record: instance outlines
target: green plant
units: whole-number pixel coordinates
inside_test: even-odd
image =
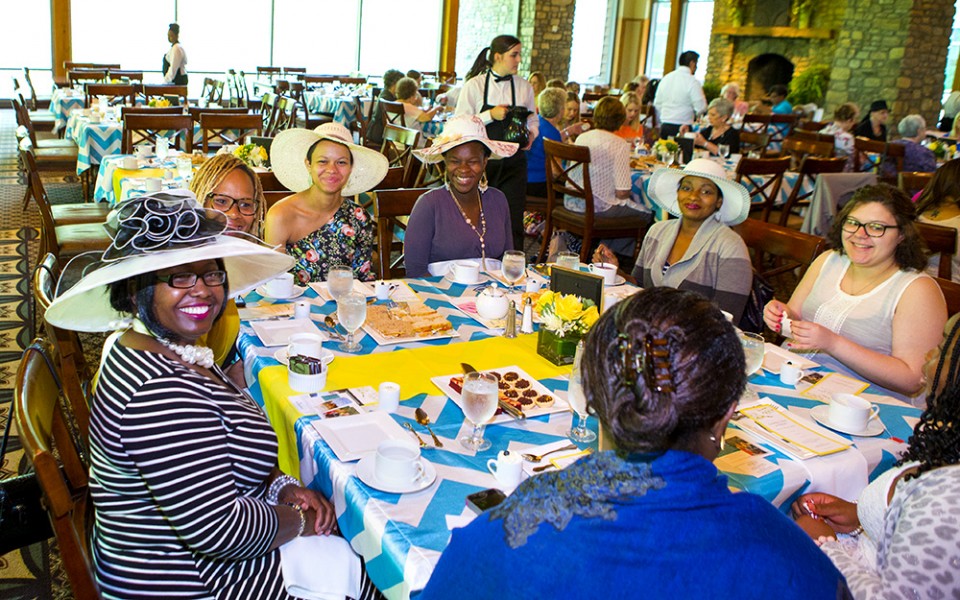
[[[721,88],[721,84],[714,82],[708,82],[703,84],[702,88],[706,99],[708,103],[714,99],[720,96]]]
[[[812,65],[791,80],[789,90],[788,100],[794,105],[814,103],[819,105],[823,103],[829,81],[830,69],[827,65]]]

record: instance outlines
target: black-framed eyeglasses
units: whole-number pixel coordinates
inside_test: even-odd
[[[234,198],[230,196],[211,192],[207,195],[207,199],[210,200],[212,207],[217,210],[225,213],[231,210],[235,204],[240,214],[247,216],[255,216],[259,205],[258,201],[252,198]]]
[[[852,218],[846,218],[842,225],[842,230],[847,233],[854,234],[862,227],[867,236],[876,238],[883,237],[887,229],[899,229],[898,225],[891,225],[875,222],[864,223]]]
[[[227,278],[227,273],[223,270],[214,270],[202,274],[198,274],[189,272],[177,273],[170,275],[158,275],[157,279],[173,288],[184,289],[188,289],[194,287],[200,277],[208,287],[219,287],[225,285]]]

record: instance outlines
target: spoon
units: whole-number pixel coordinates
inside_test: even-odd
[[[430,419],[427,413],[419,406],[415,411],[415,417],[418,423],[426,427],[433,439],[435,446],[439,448],[444,446],[435,434],[430,426]]]
[[[541,455],[537,455],[526,453],[522,455],[523,459],[530,462],[539,462],[545,457],[551,454],[562,451],[575,449],[578,447],[574,444],[569,444],[569,445],[552,450]]]
[[[417,439],[421,448],[423,447],[427,447],[427,445],[415,430],[409,422],[404,422],[403,425],[405,427],[413,433]]]
[[[324,323],[333,330],[334,333],[342,338],[344,336],[340,332],[337,321],[330,315],[326,315],[324,318]]]

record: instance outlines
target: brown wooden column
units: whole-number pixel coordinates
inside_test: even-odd
[[[439,63],[439,70],[448,71],[455,71],[456,67],[456,54],[458,26],[459,4],[459,0],[444,0],[442,21],[441,44]],[[457,74],[462,77],[465,74]]]
[[[50,0],[51,16],[52,69],[54,80],[66,80],[66,74],[63,62],[72,60],[72,37],[71,14],[71,0]]]
[[[672,0],[671,5],[671,11],[666,50],[665,55],[663,71],[664,75],[670,72],[676,68],[679,55],[679,41],[681,30],[684,0]]]

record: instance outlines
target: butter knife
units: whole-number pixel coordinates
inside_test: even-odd
[[[498,405],[504,412],[513,418],[518,421],[522,421],[526,419],[526,415],[523,411],[500,399],[498,393]],[[472,372],[477,372],[478,370],[468,363],[462,362],[461,365],[464,375],[468,374]]]

